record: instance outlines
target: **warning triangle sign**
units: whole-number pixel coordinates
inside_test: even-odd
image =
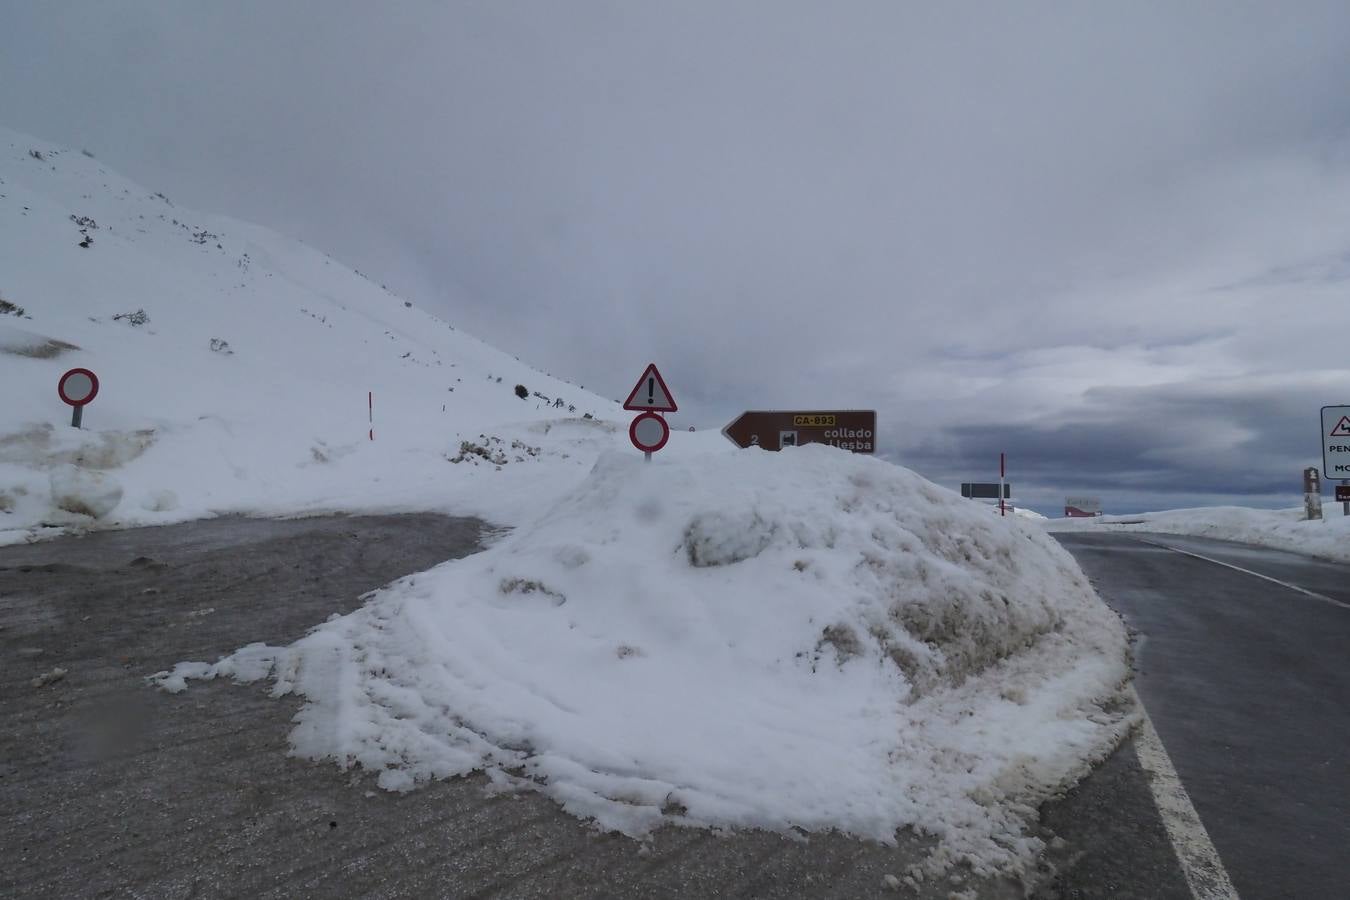
[[[655,364],[649,364],[623,406],[624,410],[641,411],[674,412],[678,408]]]
[[[1339,421],[1330,432],[1329,436],[1334,437],[1350,437],[1350,416],[1342,416]]]

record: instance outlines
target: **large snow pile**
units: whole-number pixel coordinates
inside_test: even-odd
[[[1035,526],[997,517],[903,468],[824,447],[693,455],[645,464],[634,454],[605,453],[584,481],[543,515],[484,552],[402,580],[375,594],[361,610],[329,621],[289,648],[251,645],[214,664],[186,663],[156,677],[172,691],[191,678],[275,679],[274,695],[296,691],[308,699],[291,737],[295,754],[378,770],[384,787],[404,790],[423,780],[485,770],[498,782],[530,785],[600,826],[640,837],[662,823],[842,831],[886,842],[906,825],[943,838],[936,861],[968,860],[982,871],[1017,869],[1040,847],[1023,827],[1042,799],[1080,776],[1115,745],[1130,720],[1119,691],[1127,675],[1125,633],[1066,552]]]
[[[1339,504],[1327,502],[1324,507],[1324,520],[1305,521],[1303,507],[1275,510],[1234,507],[1211,507],[1152,512],[1126,516],[1109,516],[1092,519],[1073,518],[1048,520],[1043,527],[1050,531],[1130,531],[1199,536],[1291,551],[1350,563],[1350,517],[1343,516]]]
[[[617,404],[538,372],[393,295],[315,250],[262,228],[189,210],[110,172],[98,160],[0,129],[0,451],[0,543],[26,539],[48,525],[75,527],[156,524],[227,512],[286,514],[306,511],[422,509],[477,513],[510,525],[543,498],[557,497],[584,477],[597,453],[627,439],[620,428],[598,420],[616,416]],[[77,431],[56,392],[60,373],[79,365],[97,372],[101,390]],[[697,445],[704,435],[679,434],[674,445]],[[368,401],[373,393],[373,442]]]

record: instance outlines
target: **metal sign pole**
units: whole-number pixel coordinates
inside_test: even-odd
[[[83,405],[77,405],[73,407],[72,418],[72,426],[78,429],[81,427]]]

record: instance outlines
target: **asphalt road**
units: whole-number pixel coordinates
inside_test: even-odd
[[[250,641],[289,642],[331,614],[351,610],[365,591],[478,548],[482,523],[428,516],[263,521],[228,519],[0,548],[0,838],[0,897],[158,897],[847,898],[1023,896],[1020,885],[971,879],[889,887],[885,875],[903,875],[929,843],[912,834],[892,848],[827,834],[795,838],[760,832],[660,831],[648,846],[596,831],[535,794],[489,796],[482,778],[453,779],[401,795],[379,791],[367,773],[289,759],[284,748],[297,701],[268,699],[263,688],[204,682],[175,697],[146,687],[143,676],[185,659],[213,659]],[[1242,897],[1341,898],[1349,853],[1346,648],[1350,648],[1350,611],[1238,572],[1115,535],[1063,536],[1105,598],[1138,630],[1139,691]],[[1191,897],[1133,745],[1129,740],[1083,783],[1042,809],[1039,832],[1048,842],[1037,900]],[[1188,547],[1343,598],[1350,571],[1296,557],[1188,541]],[[60,666],[68,671],[61,679],[36,687],[31,680]]]
[[[174,696],[146,686],[144,677],[183,660],[212,660],[254,640],[287,644],[332,614],[352,610],[363,592],[479,548],[480,522],[427,516],[269,521],[224,519],[164,528],[108,532],[0,550],[0,794],[0,898],[357,898],[795,898],[948,897],[956,889],[971,888],[982,898],[1019,898],[1023,891],[1009,881],[940,880],[897,891],[886,884],[924,857],[933,841],[909,834],[894,848],[829,834],[790,837],[752,830],[720,835],[701,830],[665,828],[646,846],[621,836],[600,833],[535,793],[489,796],[485,777],[452,778],[401,795],[378,790],[371,774],[286,757],[287,738],[298,701],[268,699],[264,688],[209,681]],[[68,672],[60,680],[36,688],[30,680],[59,666]]]
[[[1159,535],[1063,534],[1057,537],[1076,557],[1101,594],[1136,631],[1136,688],[1238,894],[1246,900],[1285,898],[1350,898],[1350,609],[1262,579],[1254,572],[1350,605],[1350,566],[1314,560],[1299,555],[1210,540]],[[1249,570],[1243,572],[1175,551],[1181,550]]]

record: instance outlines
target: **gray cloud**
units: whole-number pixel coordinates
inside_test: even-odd
[[[1350,326],[1343,282],[1350,224],[1350,8],[1343,3],[938,4],[765,2],[342,2],[245,0],[209,6],[138,1],[11,5],[0,38],[0,115],[8,125],[81,147],[181,202],[266,223],[320,247],[486,339],[553,372],[618,398],[649,359],[661,362],[692,423],[714,427],[743,407],[875,406],[893,455],[939,474],[968,466],[963,448],[979,437],[1088,470],[1113,447],[1130,447],[1119,489],[1134,497],[1164,497],[1200,480],[1219,494],[1264,498],[1281,472],[1317,449],[1264,436],[1234,443],[1232,469],[1267,475],[1205,481],[1206,432],[1191,428],[1174,385],[1232,383],[1239,392],[1288,376],[1309,386],[1277,403],[1221,397],[1249,432],[1272,436],[1350,387],[1338,326]],[[1048,491],[1061,469],[1040,473]]]
[[[1026,503],[1050,511],[1061,505],[1065,494],[1101,495],[1114,511],[1133,512],[1160,508],[1170,497],[1255,498],[1293,506],[1301,489],[1301,469],[1321,466],[1316,417],[1320,401],[1337,376],[1307,377],[1243,378],[1169,384],[1147,388],[1094,388],[1085,395],[1089,406],[1071,415],[1056,413],[1041,421],[1011,424],[992,430],[975,423],[952,426],[912,448],[901,461],[952,487],[962,481],[995,479],[999,452],[1008,454],[1011,480]]]

